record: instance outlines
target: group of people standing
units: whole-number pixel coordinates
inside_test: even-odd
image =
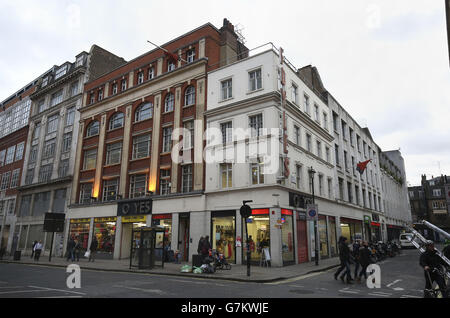
[[[339,277],[344,283],[351,284],[355,279],[359,283],[361,282],[361,278],[364,274],[365,279],[367,279],[367,274],[366,272],[367,268],[371,263],[371,252],[367,241],[362,241],[362,245],[357,239],[354,243],[351,251],[347,243],[347,237],[340,236],[338,244],[339,252],[339,256],[341,264],[337,271],[334,275],[335,281]],[[355,264],[354,275],[352,279],[351,272],[351,264]],[[358,273],[359,268],[360,272]]]
[[[78,262],[80,258],[81,251],[82,249],[81,244],[78,238],[71,237],[67,245],[67,261],[72,260],[70,261],[74,262],[76,258],[77,263]],[[91,243],[89,251],[89,257],[88,261],[90,262],[90,261],[94,262],[96,253],[97,252],[98,244],[97,238],[94,236]]]

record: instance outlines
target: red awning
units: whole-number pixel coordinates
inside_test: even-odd
[[[270,214],[270,213],[269,209],[252,209],[252,215],[263,215]]]
[[[375,222],[371,222],[372,227],[373,226],[380,227],[380,223]]]

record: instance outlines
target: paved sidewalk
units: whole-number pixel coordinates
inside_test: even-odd
[[[321,260],[317,267],[314,262],[310,262],[301,264],[281,267],[269,267],[251,266],[251,274],[249,278],[247,275],[247,269],[246,265],[237,265],[233,264],[231,270],[218,270],[213,274],[202,274],[184,273],[180,272],[182,265],[191,265],[191,263],[184,263],[180,264],[170,263],[165,263],[164,268],[156,267],[151,270],[140,270],[136,268],[129,268],[130,263],[129,259],[121,260],[112,260],[96,259],[95,262],[88,262],[86,258],[82,258],[79,262],[71,262],[59,257],[53,257],[51,262],[48,261],[48,256],[42,256],[38,262],[25,255],[21,257],[21,261],[13,261],[12,257],[4,257],[0,262],[5,263],[13,263],[65,267],[73,263],[79,265],[81,269],[86,269],[106,271],[127,272],[177,276],[227,280],[245,282],[265,283],[279,281],[304,275],[315,272],[324,271],[339,265],[339,258],[333,258]]]

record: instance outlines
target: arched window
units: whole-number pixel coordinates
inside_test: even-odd
[[[195,88],[192,86],[190,86],[186,89],[185,94],[185,106],[190,105],[191,105],[195,104]]]
[[[94,121],[90,123],[87,128],[86,137],[94,136],[99,134],[99,123],[98,121]]]
[[[174,95],[172,93],[168,93],[165,99],[165,112],[168,112],[173,111],[174,107]]]
[[[135,115],[135,122],[137,122],[151,118],[152,118],[153,112],[153,104],[150,102],[149,102],[139,106],[136,110]]]
[[[122,112],[118,112],[111,116],[109,123],[109,130],[110,130],[123,127],[124,123],[124,115]]]

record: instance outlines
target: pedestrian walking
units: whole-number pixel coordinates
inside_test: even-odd
[[[352,260],[353,260],[355,264],[354,277],[356,278],[358,274],[358,271],[360,267],[359,256],[359,250],[361,246],[359,242],[359,240],[355,240],[355,241],[352,247]]]
[[[367,241],[363,241],[362,245],[359,249],[359,262],[361,266],[361,270],[357,278],[357,282],[360,283],[362,275],[364,275],[365,279],[367,279],[367,275],[366,270],[367,272],[367,268],[371,263],[371,251],[369,248],[368,243]],[[356,274],[355,277],[356,279]]]
[[[90,248],[90,252],[88,262],[90,262],[92,260],[93,263],[95,260],[95,255],[97,251],[98,246],[98,242],[95,236],[94,236],[91,243]]]
[[[335,280],[337,280],[337,278],[341,272],[345,269],[345,271],[340,277],[340,278],[343,282],[349,284],[353,284],[351,283],[352,277],[351,279],[350,260],[350,250],[346,242],[348,238],[340,236],[339,241],[339,256],[341,263],[341,264],[337,271],[334,275]],[[344,277],[347,276],[347,278],[345,282]]]
[[[32,249],[31,257],[33,260],[34,254],[34,250],[35,246],[38,242],[36,240],[33,242]]]
[[[79,262],[80,255],[81,251],[81,245],[78,238],[75,240],[74,255],[75,253],[74,257],[75,257],[77,262]]]
[[[39,261],[40,255],[43,247],[42,242],[43,241],[40,241],[36,243],[34,247],[34,252],[35,256],[34,257],[35,261]]]
[[[75,242],[73,238],[74,237],[71,237],[67,245],[67,261],[69,261],[69,259],[73,262],[75,259],[75,254],[74,256],[75,250]]]

